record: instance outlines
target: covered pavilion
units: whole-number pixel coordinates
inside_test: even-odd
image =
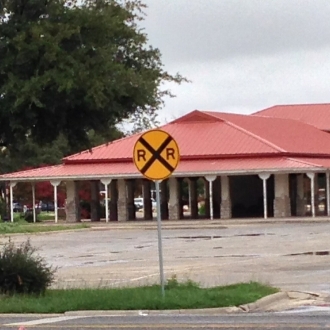
[[[161,182],[161,213],[162,219],[178,220],[183,218],[182,181],[187,179],[189,183],[190,217],[194,219],[198,218],[197,180],[201,178],[205,181],[206,192],[205,213],[209,219],[225,219],[251,217],[276,218],[311,215],[313,217],[320,215],[330,215],[329,175],[330,171],[330,135],[325,130],[296,119],[280,118],[262,113],[251,115],[244,115],[196,110],[161,127],[165,131],[172,135],[177,142],[180,150],[181,159],[177,169],[170,178]],[[137,181],[142,182],[144,203],[144,220],[153,219],[151,201],[151,182],[143,178],[136,168],[132,160],[134,144],[141,134],[136,134],[63,158],[62,164],[1,175],[0,180],[9,181],[11,202],[13,199],[13,187],[19,182],[27,182],[50,181],[54,187],[55,221],[57,221],[57,187],[61,182],[65,182],[67,198],[66,203],[66,222],[80,221],[78,192],[79,182],[85,180],[105,184],[106,197],[111,196],[110,202],[106,204],[106,221],[113,220],[118,221],[135,220],[134,193]],[[324,186],[325,196],[319,196],[319,184]],[[321,199],[324,206],[320,214],[318,206]]]

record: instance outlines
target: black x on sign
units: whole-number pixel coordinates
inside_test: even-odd
[[[134,147],[133,156],[134,163],[139,171],[147,178],[151,180],[163,180],[170,176],[177,166],[180,158],[178,145],[174,139],[167,132],[156,129],[155,130],[151,130],[143,134],[137,141]]]

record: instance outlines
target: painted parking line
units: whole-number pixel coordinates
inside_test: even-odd
[[[299,323],[285,324],[272,323],[258,324],[249,323],[241,324],[197,324],[199,325],[193,324],[188,323],[186,324],[113,324],[105,325],[99,324],[69,325],[47,325],[46,328],[49,329],[63,329],[63,326],[67,329],[141,329],[163,329],[161,330],[170,329],[201,329],[201,327],[208,329],[243,329],[241,330],[250,329],[277,329],[281,328],[290,329],[326,329],[330,328],[329,324],[325,325],[315,324],[303,324]],[[44,329],[45,325],[32,325],[31,329]]]
[[[50,324],[59,322],[72,320],[74,319],[85,318],[85,316],[58,316],[60,317],[44,318],[36,320],[29,321],[23,322],[16,322],[14,323],[4,324],[4,326],[29,326],[46,324]]]

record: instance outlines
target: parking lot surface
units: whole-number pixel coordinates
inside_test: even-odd
[[[323,292],[330,292],[330,223],[242,224],[204,228],[203,223],[199,227],[175,229],[162,229],[164,267],[166,279],[175,274],[179,280],[190,279],[198,282],[204,286],[222,285],[246,281],[259,281],[273,285],[283,289]],[[10,239],[15,242],[21,242],[30,237],[32,245],[39,249],[38,253],[44,257],[48,263],[58,268],[54,287],[66,288],[71,287],[103,287],[137,285],[159,283],[159,271],[157,237],[157,230],[145,230],[142,225],[140,228],[114,229],[111,223],[97,228],[84,231],[51,233],[32,235],[17,235]],[[1,237],[0,244],[6,242],[9,238]]]

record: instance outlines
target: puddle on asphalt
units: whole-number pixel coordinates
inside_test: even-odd
[[[216,235],[207,235],[187,236],[169,237],[165,237],[165,239],[180,239],[191,240],[202,239],[206,240],[217,239],[225,238],[238,237],[248,237],[267,236],[272,236],[276,234],[274,233],[250,233],[248,234],[240,234],[228,236]]]
[[[142,249],[147,247],[151,247],[151,245],[140,245],[133,247],[136,249]]]
[[[243,255],[224,255],[214,256],[214,258],[223,258],[230,257],[237,258],[235,257],[239,258],[254,257],[254,258],[256,257],[260,257],[260,255],[256,255],[252,254],[251,255],[245,254],[241,254]]]
[[[254,254],[240,254],[236,255],[217,255],[212,257],[215,258],[247,258],[245,257],[253,258],[260,257],[260,255]],[[205,258],[205,256],[177,256],[176,259],[192,259]]]
[[[297,253],[287,254],[283,256],[299,256],[312,255],[323,256],[330,255],[330,251],[308,251],[310,252],[305,252]]]
[[[126,263],[129,261],[125,260],[117,260],[111,259],[113,260],[103,260],[91,261],[87,261],[80,264],[81,265],[97,265],[107,263],[112,263],[110,264],[117,263]]]

